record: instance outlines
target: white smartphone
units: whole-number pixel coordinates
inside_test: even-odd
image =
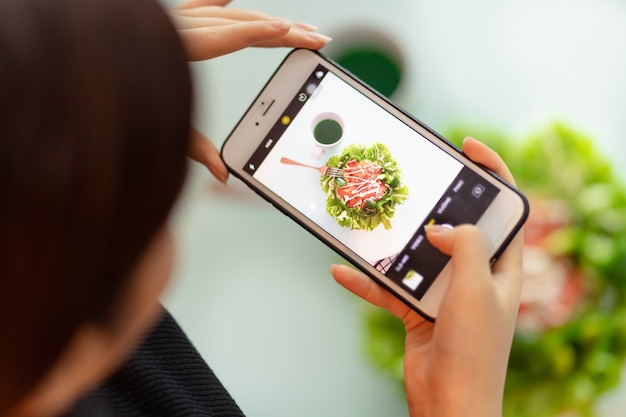
[[[319,52],[296,48],[289,53],[245,113],[222,146],[221,155],[231,173],[272,204],[427,319],[434,321],[449,280],[449,258],[430,245],[424,234],[424,226],[433,223],[451,227],[466,223],[477,224],[484,236],[492,262],[498,257],[525,222],[528,214],[528,202],[522,193],[492,173],[468,159],[459,149]]]

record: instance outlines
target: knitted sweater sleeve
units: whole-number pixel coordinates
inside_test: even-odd
[[[122,417],[164,416],[173,417],[243,417],[243,413],[218,379],[199,354],[171,315],[167,312],[143,342],[121,368],[105,382],[78,401],[66,417],[107,417],[111,416]]]

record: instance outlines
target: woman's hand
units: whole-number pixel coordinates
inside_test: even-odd
[[[442,252],[451,256],[452,274],[450,285],[445,295],[435,325],[427,321],[365,275],[346,266],[333,266],[331,272],[339,283],[362,298],[389,311],[404,321],[406,332],[404,367],[406,393],[411,416],[501,416],[502,401],[507,365],[520,298],[523,236],[519,234],[494,266],[490,268],[487,252],[480,231],[474,226],[465,225],[450,229],[434,226],[427,228],[427,236],[430,242]],[[467,138],[462,148],[470,158],[492,170],[511,183],[513,179],[507,167],[496,153],[475,139]]]
[[[255,11],[225,7],[231,0],[188,0],[178,6],[170,9],[170,16],[178,30],[190,61],[206,60],[241,50],[251,46],[264,47],[299,47],[311,49],[320,49],[332,39],[327,36],[317,33],[314,26],[300,22],[296,22]],[[192,134],[189,155],[194,160],[206,166],[216,179],[225,183],[229,175],[216,147],[212,142],[196,129],[192,129]]]
[[[217,180],[224,184],[228,181],[229,173],[224,163],[221,158],[220,153],[216,146],[204,135],[194,128],[191,128],[190,147],[188,153],[188,157],[205,166]]]
[[[271,16],[257,11],[224,7],[231,1],[228,0],[189,0],[170,10],[170,15],[179,32],[187,51],[188,59],[192,61],[204,60],[231,53],[251,46],[266,47],[299,47],[311,49],[320,49],[330,41],[329,37],[316,32],[314,26],[305,23],[292,21],[284,18]]]

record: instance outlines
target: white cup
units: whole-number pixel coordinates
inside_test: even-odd
[[[319,159],[323,153],[329,149],[338,146],[343,137],[344,127],[343,119],[337,114],[332,112],[323,112],[313,118],[311,125],[312,132],[315,145],[311,153],[311,157],[314,159]]]

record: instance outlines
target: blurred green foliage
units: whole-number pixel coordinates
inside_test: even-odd
[[[620,383],[626,355],[626,189],[614,173],[609,162],[595,149],[592,139],[563,124],[557,123],[522,140],[515,140],[501,133],[480,127],[458,126],[451,128],[446,137],[458,146],[467,134],[483,141],[497,151],[511,169],[519,188],[529,196],[532,204],[533,199],[560,199],[568,204],[572,217],[570,223],[552,234],[548,240],[552,256],[567,257],[584,277],[588,293],[570,321],[539,333],[517,331],[512,348],[505,392],[504,415],[511,417],[551,417],[567,411],[583,417],[595,416],[594,408],[599,397]],[[367,352],[373,362],[403,386],[404,327],[400,321],[383,311],[367,308]]]

